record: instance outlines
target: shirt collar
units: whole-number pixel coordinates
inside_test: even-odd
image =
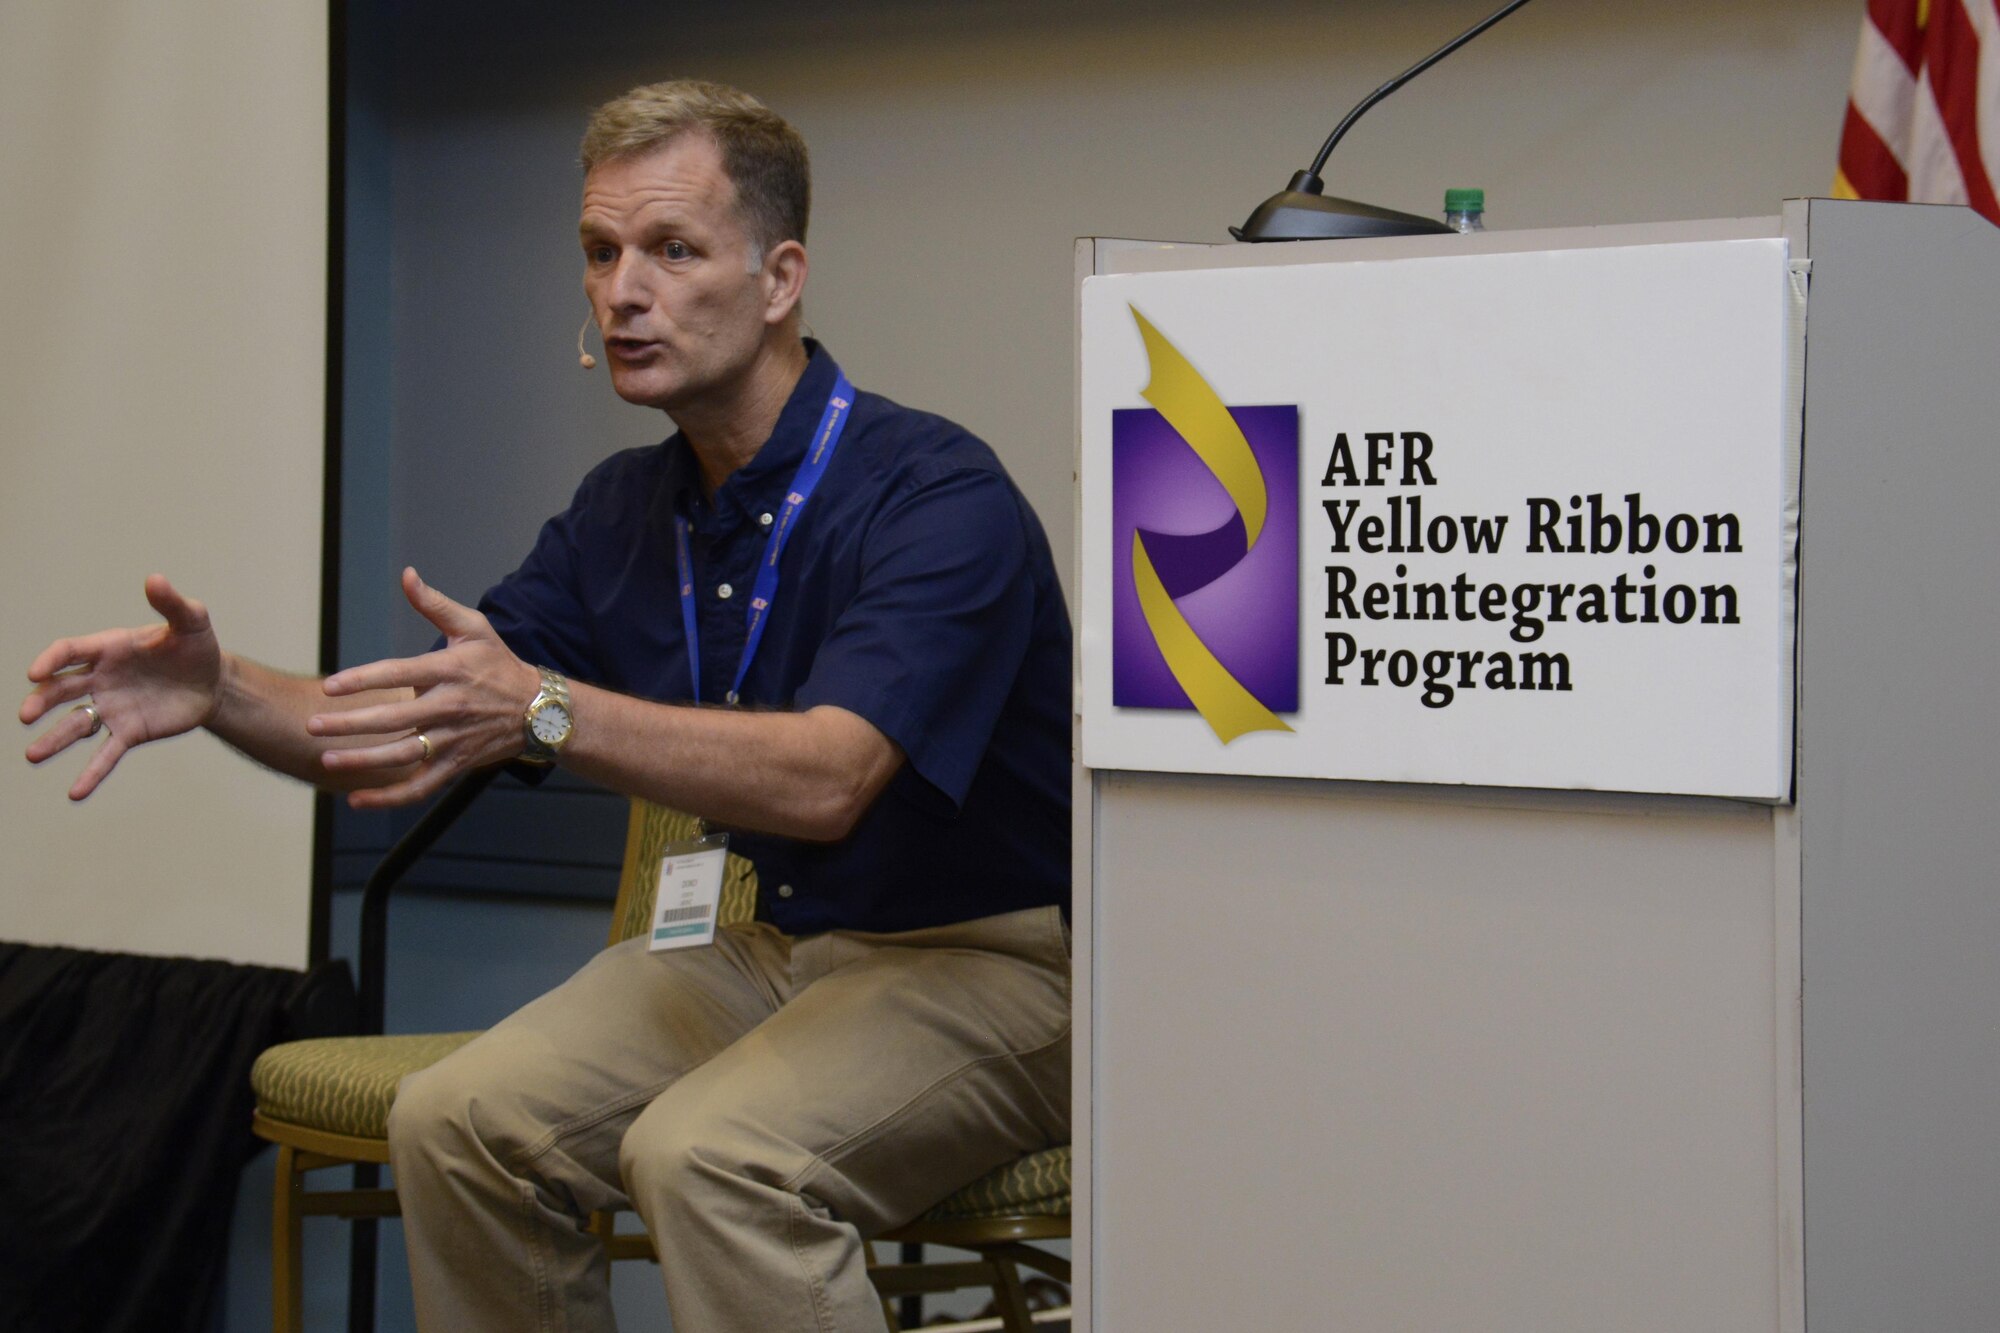
[[[731,474],[717,491],[711,503],[703,501],[699,464],[683,436],[678,432],[666,442],[668,490],[675,511],[688,515],[699,532],[725,532],[767,497],[780,496],[799,467],[838,375],[838,366],[817,340],[805,339],[808,362],[767,440],[750,460]]]

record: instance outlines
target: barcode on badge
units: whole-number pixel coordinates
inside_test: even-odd
[[[667,925],[707,919],[711,911],[710,905],[703,904],[681,908],[667,909],[660,913],[656,925]]]

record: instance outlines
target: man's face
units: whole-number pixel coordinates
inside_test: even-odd
[[[708,401],[725,400],[752,365],[768,324],[764,276],[751,273],[756,247],[737,215],[735,186],[725,172],[719,148],[705,133],[687,133],[648,153],[603,163],[586,176],[579,232],[586,263],[584,285],[603,337],[614,388],[627,401],[672,412]]]

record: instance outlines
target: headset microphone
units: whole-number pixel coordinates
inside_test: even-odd
[[[579,355],[579,363],[582,369],[588,371],[596,368],[597,360],[587,350],[585,346],[585,337],[588,329],[593,321],[593,317],[587,316],[578,333],[577,348]]]

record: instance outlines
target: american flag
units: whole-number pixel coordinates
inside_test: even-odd
[[[1834,190],[1835,197],[1965,204],[2000,225],[2000,200],[1996,200],[1995,183],[2000,180],[2000,0],[1868,0],[1855,62]]]

